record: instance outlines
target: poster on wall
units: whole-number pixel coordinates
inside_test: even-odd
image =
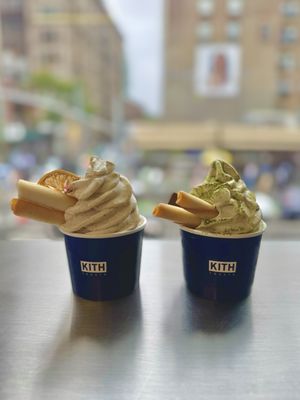
[[[201,45],[196,48],[195,61],[195,91],[197,95],[204,97],[234,97],[238,95],[240,90],[240,48],[238,45],[228,44],[212,44],[210,45]]]

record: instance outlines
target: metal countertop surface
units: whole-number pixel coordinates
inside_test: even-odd
[[[131,296],[110,302],[92,302],[73,297],[63,241],[37,240],[0,242],[0,400],[78,399],[131,400],[258,399],[300,399],[300,247],[297,241],[262,241],[254,285],[251,296],[245,301],[235,304],[218,304],[199,299],[187,292],[183,280],[180,240],[162,241],[145,239],[143,249],[140,288]]]

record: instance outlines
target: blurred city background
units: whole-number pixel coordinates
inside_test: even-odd
[[[187,190],[204,179],[212,159],[222,158],[234,164],[247,184],[256,194],[269,228],[265,235],[270,238],[300,238],[300,0],[23,0],[0,0],[0,239],[59,237],[53,226],[14,217],[10,211],[9,201],[16,193],[16,181],[20,178],[36,181],[46,171],[61,167],[82,175],[87,165],[89,155],[94,154],[117,163],[117,171],[131,178],[141,211],[149,220],[146,233],[151,237],[174,237],[178,235],[178,228],[171,223],[151,218],[151,211],[156,202],[167,202],[171,194],[178,190]]]

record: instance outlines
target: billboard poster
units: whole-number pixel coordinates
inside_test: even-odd
[[[240,67],[241,62],[240,47],[234,44],[212,44],[210,45],[201,45],[196,48],[195,61],[195,80],[194,82],[196,94],[203,97],[234,97],[238,95],[240,90]]]

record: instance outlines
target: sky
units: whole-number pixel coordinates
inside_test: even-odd
[[[147,112],[153,115],[159,115],[161,111],[162,71],[162,18],[163,0],[103,0],[112,18],[117,25],[123,37],[125,54],[127,65],[128,94],[129,98],[138,102],[145,108]]]

